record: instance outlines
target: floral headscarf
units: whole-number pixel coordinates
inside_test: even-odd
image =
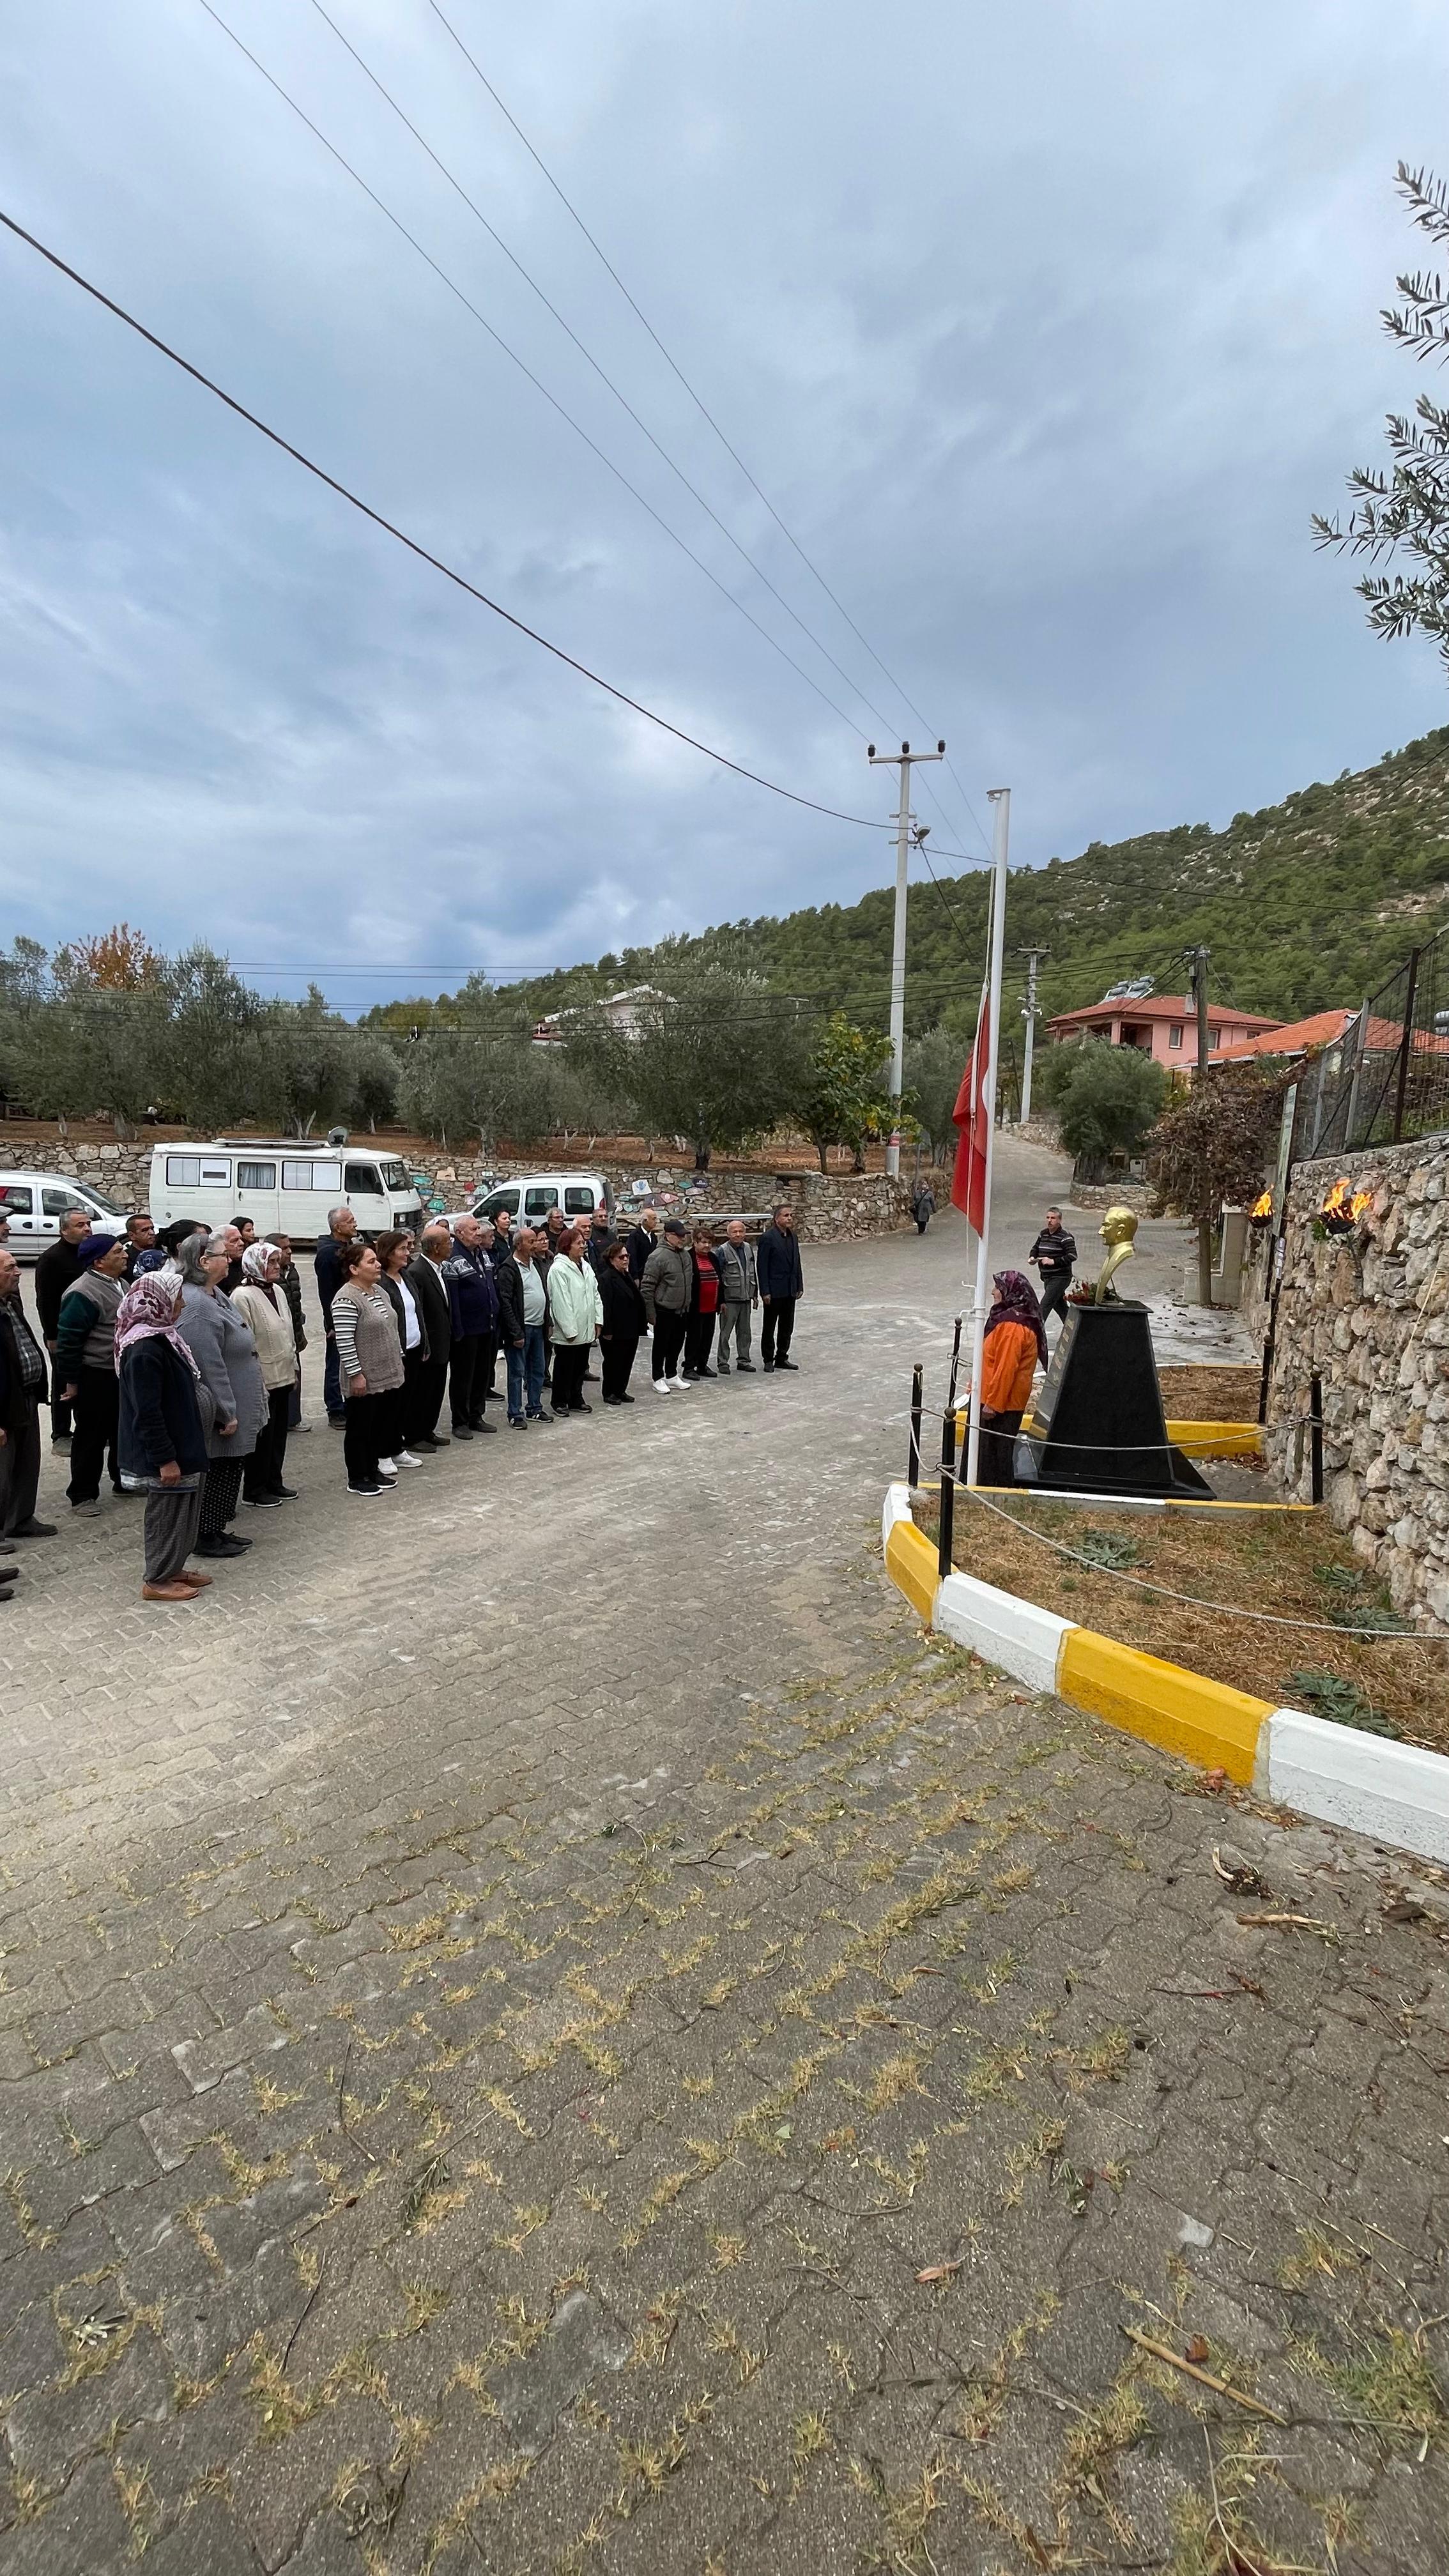
[[[267,1286],[266,1271],[273,1259],[280,1264],[282,1255],[278,1246],[264,1240],[258,1240],[247,1246],[242,1255],[242,1269],[244,1278],[252,1284]]]
[[[180,1279],[175,1269],[170,1269],[138,1275],[120,1302],[116,1318],[114,1348],[118,1367],[125,1350],[142,1339],[157,1337],[166,1339],[184,1358],[194,1378],[200,1375],[196,1360],[176,1326],[174,1311]]]
[[[1007,1321],[1028,1326],[1034,1333],[1041,1362],[1045,1365],[1048,1357],[1048,1346],[1038,1298],[1029,1280],[1018,1270],[1005,1270],[995,1277],[997,1297],[988,1315],[985,1331],[988,1335],[998,1325]]]

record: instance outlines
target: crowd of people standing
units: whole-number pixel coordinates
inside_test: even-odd
[[[334,1208],[314,1260],[325,1342],[322,1391],[327,1421],[340,1429],[347,1494],[376,1502],[438,1450],[497,1432],[490,1406],[517,1432],[556,1425],[593,1411],[584,1387],[597,1383],[605,1407],[633,1405],[630,1381],[642,1341],[651,1343],[651,1391],[672,1398],[707,1380],[755,1372],[753,1318],[760,1313],[760,1371],[794,1371],[790,1342],[804,1277],[791,1207],[782,1201],[755,1242],[738,1218],[717,1229],[644,1209],[626,1235],[600,1207],[587,1225],[570,1225],[555,1206],[540,1229],[468,1215],[364,1238],[349,1207]],[[20,1300],[18,1263],[0,1240],[0,1553],[57,1531],[37,1516],[42,1412],[49,1403],[52,1447],[68,1453],[70,1513],[97,1517],[106,1477],[116,1498],[145,1499],[143,1600],[187,1603],[214,1579],[189,1559],[227,1560],[252,1546],[233,1526],[241,1508],[273,1510],[297,1498],[285,1475],[289,1439],[302,1432],[301,1361],[307,1345],[301,1277],[287,1236],[260,1238],[245,1218],[217,1229],[183,1219],[158,1234],[149,1217],[129,1217],[122,1236],[96,1234],[75,1210],[35,1266],[36,1333]],[[0,1602],[9,1598],[14,1566],[0,1567]]]

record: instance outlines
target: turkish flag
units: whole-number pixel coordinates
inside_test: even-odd
[[[952,1116],[958,1135],[951,1196],[953,1204],[964,1213],[978,1237],[985,1233],[987,1149],[991,1087],[989,990],[983,986],[977,1029]]]

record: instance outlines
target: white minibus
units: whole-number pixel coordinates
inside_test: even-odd
[[[283,1230],[298,1243],[316,1242],[327,1233],[329,1210],[344,1202],[352,1208],[360,1231],[370,1234],[389,1228],[419,1229],[423,1209],[409,1167],[399,1158],[374,1149],[302,1139],[251,1139],[157,1145],[152,1152],[149,1206],[158,1229],[192,1216],[214,1228],[248,1216],[260,1236]]]

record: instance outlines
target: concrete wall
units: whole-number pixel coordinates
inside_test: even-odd
[[[875,1174],[845,1176],[795,1173],[784,1175],[728,1169],[708,1176],[710,1187],[688,1202],[690,1210],[766,1210],[777,1198],[791,1201],[802,1240],[819,1242],[858,1239],[909,1226],[910,1183]],[[0,1125],[0,1168],[51,1171],[85,1180],[121,1206],[147,1205],[152,1137],[131,1145],[77,1141],[11,1142]],[[483,1178],[553,1168],[546,1157],[489,1161],[432,1149],[404,1156],[411,1169],[428,1173],[451,1207],[462,1203]],[[691,1174],[689,1165],[613,1164],[604,1159],[587,1166],[606,1176],[623,1201],[634,1179],[647,1177],[662,1197],[676,1194]],[[356,1135],[358,1148],[399,1152],[395,1140]]]
[[[1426,1141],[1298,1167],[1290,1191],[1264,1449],[1291,1497],[1309,1499],[1309,1381],[1316,1370],[1323,1381],[1325,1500],[1331,1519],[1386,1582],[1396,1606],[1428,1628],[1449,1629],[1449,1134]],[[1350,1237],[1315,1242],[1312,1223],[1328,1190],[1341,1175],[1374,1194],[1372,1208]]]

